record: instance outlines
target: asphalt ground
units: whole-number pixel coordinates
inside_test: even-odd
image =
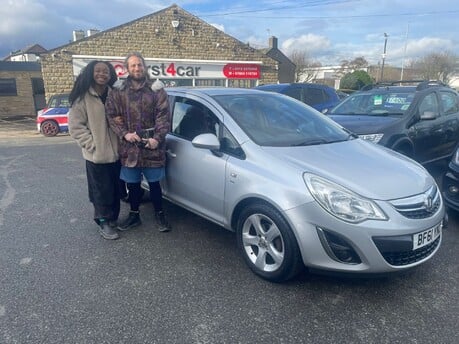
[[[269,283],[255,276],[246,266],[237,248],[234,234],[166,201],[165,208],[174,229],[168,233],[159,233],[153,226],[153,217],[150,203],[141,204],[142,225],[131,231],[123,232],[120,240],[110,242],[101,238],[91,217],[92,210],[87,198],[84,164],[79,148],[69,135],[44,137],[36,132],[33,119],[17,118],[3,121],[0,127],[0,344],[25,343],[98,343],[219,343],[362,343],[407,344],[458,343],[459,308],[457,249],[459,242],[459,216],[452,215],[449,227],[444,232],[442,245],[437,255],[421,266],[405,274],[379,279],[348,279],[304,273],[296,279],[283,284]],[[127,213],[129,206],[122,204],[122,219]]]

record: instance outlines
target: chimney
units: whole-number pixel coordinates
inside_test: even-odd
[[[273,36],[272,35],[269,39],[269,47],[273,49],[278,49],[278,41],[277,37]]]
[[[73,40],[74,42],[84,38],[85,36],[84,31],[82,30],[73,30]]]
[[[100,30],[94,29],[88,29],[87,32],[87,37],[89,37],[96,34],[100,32]]]

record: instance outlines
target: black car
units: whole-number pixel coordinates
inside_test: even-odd
[[[449,208],[459,211],[459,148],[455,153],[449,164],[447,172],[443,175],[442,182],[442,191],[443,199],[445,203]]]
[[[390,148],[414,159],[423,164],[451,157],[458,146],[459,140],[459,95],[455,90],[440,82],[436,81],[408,82],[413,85],[403,86],[404,82],[399,81],[395,82],[373,85],[367,89],[352,94],[326,114],[344,127],[363,138]]]
[[[267,84],[255,87],[256,89],[284,94],[301,101],[319,111],[329,110],[330,109],[340,102],[341,98],[335,89],[327,85],[311,83],[282,83],[278,84]]]

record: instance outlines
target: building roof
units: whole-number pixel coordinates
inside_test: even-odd
[[[7,71],[41,71],[41,64],[37,62],[30,62],[8,61],[0,61],[0,72]]]
[[[49,52],[48,51],[48,50],[38,44],[33,44],[21,49],[12,52],[2,60],[6,61],[10,61],[11,57],[24,54],[34,54],[38,56],[41,54]]]

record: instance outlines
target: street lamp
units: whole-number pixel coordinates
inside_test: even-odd
[[[385,40],[384,43],[384,48],[382,56],[382,63],[381,70],[380,81],[384,80],[383,79],[384,68],[386,53],[387,41],[388,37],[387,33],[384,33]]]

